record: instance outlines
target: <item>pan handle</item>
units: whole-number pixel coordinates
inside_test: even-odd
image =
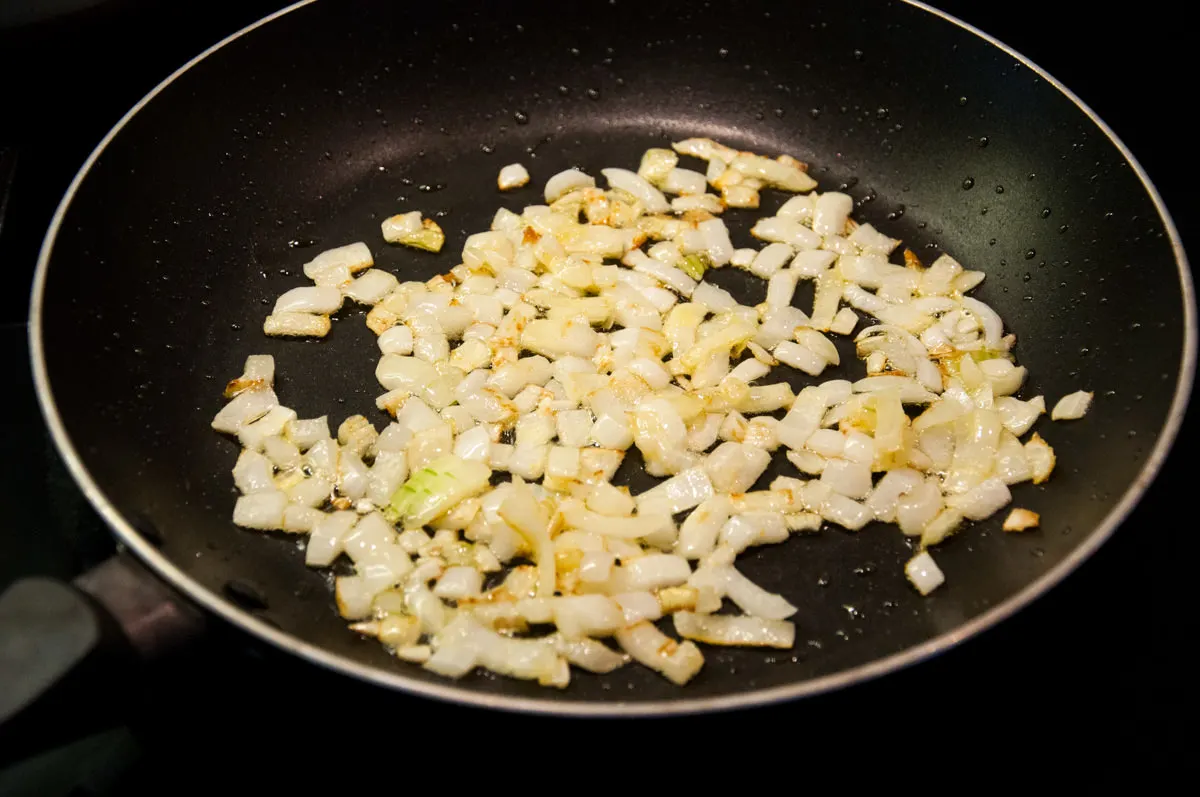
[[[128,554],[118,554],[70,583],[35,576],[16,582],[0,596],[0,765],[43,751],[117,722],[146,665],[180,651],[203,631],[204,617],[197,609],[148,572]]]

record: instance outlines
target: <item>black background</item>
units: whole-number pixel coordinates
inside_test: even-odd
[[[1036,784],[1033,770],[1046,767],[1068,776],[1107,774],[1143,779],[1163,772],[1185,748],[1195,687],[1184,652],[1191,630],[1184,537],[1194,531],[1183,458],[1180,449],[1123,529],[1088,564],[1026,612],[932,662],[846,692],[751,714],[623,726],[512,718],[395,699],[285,660],[232,634],[220,634],[189,663],[130,693],[128,715],[120,731],[0,776],[0,795],[22,793],[18,778],[42,784],[33,793],[162,793],[163,778],[226,781],[236,761],[252,760],[260,770],[304,771],[306,753],[318,753],[323,771],[343,769],[333,761],[393,760],[410,774],[463,761],[459,745],[471,740],[493,752],[479,754],[478,778],[516,767],[528,772],[536,749],[550,739],[571,738],[584,759],[609,760],[617,773],[645,754],[662,755],[681,741],[698,762],[730,747],[751,751],[783,746],[792,758],[766,768],[789,777],[834,775],[847,787],[881,754],[892,753],[905,763],[880,763],[874,774],[936,777],[962,765],[987,778],[999,766]],[[29,386],[24,327],[29,281],[42,233],[63,190],[92,147],[126,110],[169,72],[218,39],[277,7],[275,3],[247,0],[234,6],[125,1],[35,26],[0,31],[0,192],[9,182],[0,231],[0,351],[15,408],[0,416],[4,496],[14,509],[0,523],[0,587],[26,572],[70,575],[109,553],[111,543],[51,453]],[[1194,244],[1194,130],[1189,124],[1194,66],[1185,24],[1157,0],[1112,15],[1092,6],[1014,0],[995,4],[946,0],[940,6],[1011,45],[1065,83],[1100,115],[1135,153],[1164,197],[1187,244]],[[269,750],[280,739],[290,751],[281,758]]]

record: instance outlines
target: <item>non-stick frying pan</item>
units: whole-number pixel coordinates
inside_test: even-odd
[[[576,714],[665,714],[753,705],[833,689],[921,660],[1012,614],[1063,578],[1111,534],[1153,477],[1176,432],[1191,384],[1195,350],[1194,298],[1185,257],[1169,217],[1139,166],[1105,126],[1053,79],[996,42],[924,6],[902,2],[650,4],[621,0],[580,9],[533,1],[505,10],[455,4],[302,3],[252,26],[199,57],[152,92],[101,143],[67,192],[45,241],[32,301],[31,339],[38,390],[49,426],[76,480],[131,553],[187,599],[173,602],[117,564],[84,585],[107,601],[123,595],[118,620],[144,619],[150,606],[186,620],[189,601],[313,662],[398,690],[490,707]],[[564,168],[634,164],[643,149],[692,134],[807,160],[824,189],[846,189],[858,199],[858,214],[924,254],[945,251],[989,276],[978,292],[1018,335],[1017,356],[1032,374],[1023,395],[1095,391],[1096,401],[1086,420],[1042,429],[1057,451],[1059,467],[1048,485],[1016,487],[1015,503],[1042,513],[1040,531],[1004,536],[996,520],[979,524],[938,549],[949,583],[928,599],[915,595],[900,573],[910,548],[894,529],[830,530],[747,555],[745,571],[801,607],[797,648],[784,654],[708,649],[705,671],[683,690],[636,666],[603,677],[578,674],[562,693],[483,674],[448,683],[351,634],[333,610],[326,574],[305,568],[294,540],[239,530],[231,524],[233,444],[210,431],[224,384],[253,352],[276,356],[281,399],[302,415],[374,413],[374,338],[351,311],[322,343],[266,339],[258,330],[270,299],[304,281],[299,267],[318,250],[361,239],[371,243],[378,264],[406,279],[447,271],[467,234],[485,228],[496,207],[537,203],[543,179]],[[438,217],[449,238],[441,256],[388,248],[377,238],[380,218],[413,207]],[[181,627],[158,613],[129,632],[141,649],[153,649]],[[531,187],[502,197],[493,189],[497,169],[516,160],[531,168]],[[721,272],[719,277],[748,303],[762,287]],[[746,241],[747,217],[730,214],[736,240]],[[855,613],[887,618],[862,634]]]

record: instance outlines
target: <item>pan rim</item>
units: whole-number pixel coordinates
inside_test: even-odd
[[[420,697],[443,700],[465,706],[543,715],[598,717],[678,716],[750,708],[831,692],[914,665],[954,647],[1009,618],[1061,582],[1110,538],[1139,501],[1158,473],[1176,439],[1188,405],[1196,367],[1197,339],[1196,299],[1189,264],[1175,224],[1153,183],[1129,149],[1094,111],[1063,84],[1025,56],[977,28],[919,0],[902,0],[907,4],[938,17],[986,41],[1011,56],[1053,86],[1084,113],[1127,160],[1150,197],[1169,236],[1178,271],[1184,308],[1184,341],[1179,376],[1168,415],[1147,461],[1112,509],[1077,548],[1045,573],[995,606],[953,630],[880,659],[839,672],[791,684],[719,696],[690,698],[684,689],[678,699],[634,703],[544,699],[481,693],[451,683],[430,683],[404,673],[367,665],[282,632],[229,602],[185,573],[139,534],[99,488],[70,439],[50,389],[42,331],[45,282],[53,247],[67,210],[84,179],[111,141],[144,106],[199,62],[248,33],[316,0],[301,0],[240,29],[197,55],[160,82],[122,117],[93,150],[72,181],[56,209],[40,249],[31,295],[28,325],[31,363],[39,406],[55,444],[75,482],[118,540],[156,573],[208,611],[309,662],[372,684]]]

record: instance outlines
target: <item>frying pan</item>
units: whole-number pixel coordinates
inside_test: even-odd
[[[663,715],[751,706],[835,689],[920,661],[1012,615],[1062,579],[1110,536],[1152,479],[1178,429],[1191,384],[1195,355],[1195,315],[1190,273],[1172,222],[1138,164],[1106,126],[1052,78],[988,37],[922,4],[848,0],[834,4],[637,4],[621,0],[576,14],[555,3],[527,2],[501,16],[460,4],[300,3],[240,32],[186,65],[138,104],[99,145],[68,191],[45,238],[31,304],[31,346],[38,393],[50,430],[73,475],[130,554],[82,580],[87,597],[46,582],[19,584],[0,604],[0,628],[7,634],[76,633],[75,644],[56,647],[54,674],[90,655],[107,632],[89,619],[102,604],[139,654],[155,655],[193,634],[204,615],[216,615],[300,657],[387,688],[485,707],[573,715]],[[303,415],[373,413],[375,341],[352,311],[319,344],[264,339],[258,328],[270,299],[304,281],[299,267],[320,249],[360,240],[370,242],[378,265],[408,280],[447,271],[467,234],[486,227],[496,207],[538,203],[543,179],[564,168],[629,165],[648,147],[695,134],[808,161],[823,190],[844,189],[857,198],[857,214],[924,255],[944,251],[989,275],[977,295],[998,310],[1018,336],[1017,356],[1032,375],[1021,395],[1056,397],[1083,388],[1097,395],[1084,422],[1038,426],[1057,451],[1059,467],[1048,485],[1015,487],[1013,503],[1041,513],[1042,529],[1021,536],[1000,534],[998,519],[976,525],[937,550],[949,583],[929,598],[917,597],[900,574],[910,549],[895,529],[830,530],[745,556],[745,573],[800,606],[797,648],[784,654],[706,648],[706,669],[683,690],[636,666],[603,677],[580,674],[561,692],[478,673],[453,683],[401,662],[349,632],[333,608],[326,574],[306,569],[293,539],[238,530],[230,523],[235,445],[210,431],[224,384],[253,352],[275,355],[281,400]],[[442,256],[388,248],[377,238],[381,218],[414,207],[438,218],[448,237]],[[517,160],[535,175],[530,187],[503,197],[492,188],[499,167]],[[14,714],[54,680],[25,677],[1,707]],[[9,644],[4,673],[11,682],[50,654],[13,655]],[[763,286],[721,271],[715,278],[750,304]],[[750,217],[729,214],[735,242],[746,242]],[[852,618],[863,613],[888,618],[863,634]],[[645,487],[635,467],[628,467],[629,484]]]

